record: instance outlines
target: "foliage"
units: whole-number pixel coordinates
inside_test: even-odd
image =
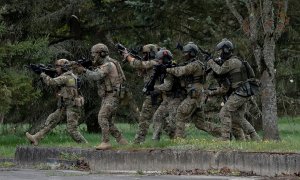
[[[33,119],[38,124],[53,110],[55,102],[52,92],[41,86],[33,88],[29,86],[36,85],[37,77],[25,72],[23,65],[31,63],[50,63],[59,58],[66,58],[72,60],[77,60],[83,57],[90,58],[90,48],[94,43],[102,42],[108,45],[112,58],[121,59],[114,46],[115,42],[120,42],[129,47],[137,47],[149,43],[155,43],[168,48],[173,52],[176,60],[181,61],[181,54],[175,47],[177,42],[183,43],[193,41],[203,48],[213,51],[215,44],[224,37],[231,39],[235,44],[237,54],[254,64],[254,58],[251,51],[251,46],[235,19],[227,7],[225,1],[213,0],[209,1],[201,0],[166,0],[162,1],[154,0],[149,1],[141,0],[116,1],[112,0],[101,1],[97,0],[51,0],[37,1],[31,0],[25,1],[11,0],[0,2],[0,91],[8,95],[1,97],[0,114],[5,114],[5,122],[18,122],[27,119]],[[280,94],[293,98],[298,98],[299,80],[298,70],[299,64],[299,25],[299,18],[297,14],[299,7],[298,1],[291,0],[288,13],[290,19],[288,27],[279,41],[277,53],[278,61],[276,62],[277,76],[280,82],[278,88]],[[141,91],[142,80],[132,68],[124,65],[125,72],[129,85],[136,97],[138,103],[140,106],[143,99]],[[97,94],[93,84],[82,89],[87,101],[85,114],[92,114],[100,108],[94,104],[99,102]],[[72,14],[79,18],[79,24],[74,23],[71,19]],[[23,115],[14,116],[17,109]],[[296,81],[292,84],[287,81],[292,78]],[[126,108],[119,114],[126,114]],[[281,100],[287,98],[278,98],[282,102],[287,102]],[[243,8],[240,4],[239,8]]]

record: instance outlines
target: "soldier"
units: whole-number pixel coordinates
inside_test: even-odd
[[[84,74],[87,78],[96,81],[98,88],[98,95],[102,98],[101,107],[98,116],[98,122],[101,128],[102,132],[102,140],[101,144],[96,147],[97,150],[104,150],[112,148],[109,136],[110,134],[117,139],[116,140],[119,144],[124,145],[128,144],[127,140],[123,137],[121,133],[112,121],[112,117],[116,112],[120,103],[120,99],[124,96],[125,91],[123,85],[125,78],[123,71],[119,63],[115,60],[109,57],[109,51],[106,45],[99,43],[91,47],[91,54],[94,59],[94,63],[97,68],[93,71],[88,70],[80,66],[77,67],[77,71]]]
[[[143,55],[143,59],[142,61],[134,58],[126,52],[125,51],[123,55],[125,59],[125,60],[129,62],[130,66],[138,70],[139,74],[144,77],[144,81],[145,85],[150,80],[151,76],[153,73],[153,67],[159,63],[153,59],[155,59],[155,54],[158,52],[159,48],[157,45],[153,44],[148,44],[144,46],[143,45],[142,51]],[[159,98],[156,105],[153,105],[152,101],[151,100],[151,95],[148,93],[146,96],[142,106],[141,113],[140,111],[138,130],[135,136],[133,143],[138,144],[144,142],[152,119],[153,114],[157,108],[161,100]]]
[[[51,130],[61,121],[67,116],[67,131],[71,136],[77,143],[87,143],[86,139],[85,139],[77,129],[78,127],[78,121],[80,118],[82,108],[84,101],[83,97],[79,95],[78,88],[78,82],[77,84],[78,79],[76,75],[69,69],[70,65],[69,61],[65,59],[60,59],[55,62],[55,68],[59,76],[55,78],[52,78],[43,73],[40,75],[45,83],[50,86],[56,86],[60,87],[60,91],[56,94],[59,100],[59,106],[57,110],[48,116],[43,128],[33,135],[26,132],[26,136],[30,141],[33,145],[38,145],[39,141],[43,138],[43,136]]]
[[[181,77],[181,79],[184,85],[185,89],[187,93],[187,97],[183,100],[179,106],[175,117],[176,127],[175,137],[184,138],[185,136],[185,122],[192,117],[192,116],[196,111],[197,108],[201,108],[202,96],[202,92],[205,81],[205,75],[204,66],[201,61],[196,59],[197,53],[198,55],[199,50],[198,46],[192,42],[190,42],[183,47],[183,55],[186,61],[186,65],[172,68],[167,68],[167,72],[177,77]],[[195,124],[198,122],[194,122]]]
[[[174,138],[174,134],[176,129],[174,120],[177,110],[177,108],[182,100],[183,95],[183,91],[181,87],[180,80],[179,78],[173,75],[169,74],[165,72],[165,68],[170,67],[175,65],[172,62],[173,56],[170,50],[162,49],[156,53],[156,59],[160,64],[155,67],[156,71],[154,72],[161,71],[159,77],[162,84],[154,86],[154,91],[160,91],[163,100],[162,102],[155,112],[153,116],[153,126],[154,130],[152,139],[159,141],[163,128],[167,132],[170,138]]]
[[[208,86],[212,87],[213,86],[213,88],[209,88],[210,90],[214,90],[214,95],[222,95],[222,100],[216,96],[212,97],[212,96],[207,97],[208,103],[209,104],[214,106],[218,108],[213,110],[215,110],[215,112],[219,112],[222,106],[224,106],[224,100],[226,103],[228,96],[227,98],[228,86],[228,79],[225,77],[220,76],[215,73],[211,71],[211,67],[210,69],[205,72],[208,72],[207,79],[211,84]],[[236,140],[245,140],[245,135],[243,130],[241,126],[238,124],[234,122],[232,125],[231,137],[235,137]],[[223,61],[219,59],[218,61],[217,61],[219,65],[223,63]],[[214,83],[212,83],[216,81],[218,85],[214,86]],[[219,133],[219,137],[221,137],[221,129]],[[206,106],[204,107],[207,107],[207,103]],[[221,106],[219,105],[220,103],[221,105]]]
[[[220,66],[216,61],[216,60],[210,59],[207,64],[211,68],[213,72],[225,79],[228,82],[215,90],[210,90],[206,92],[209,96],[213,95],[226,91],[227,96],[227,100],[224,105],[221,109],[219,115],[221,122],[222,127],[221,138],[223,140],[230,140],[230,133],[232,128],[232,124],[237,124],[242,127],[245,133],[250,135],[252,139],[258,140],[260,139],[252,125],[244,118],[246,104],[251,96],[254,95],[256,87],[251,83],[254,77],[254,73],[253,70],[248,63],[242,61],[232,54],[234,48],[232,43],[228,39],[224,39],[217,45],[216,50],[221,52],[220,57],[223,62]]]

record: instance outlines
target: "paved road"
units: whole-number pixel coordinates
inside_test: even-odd
[[[182,176],[160,175],[142,175],[128,174],[130,175],[122,174],[91,174],[88,172],[64,170],[44,170],[20,169],[8,170],[0,169],[0,180],[39,180],[97,180],[177,180],[181,179],[188,180],[258,180],[263,178],[255,177],[233,177],[211,176]]]

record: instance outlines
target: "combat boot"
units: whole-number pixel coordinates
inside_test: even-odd
[[[178,133],[177,130],[174,136],[174,139],[185,139],[186,135],[184,134]]]
[[[252,132],[251,134],[250,132],[250,136],[251,140],[256,141],[261,141],[261,139],[256,132]]]
[[[215,137],[221,137],[221,128],[219,127],[215,127],[217,128],[212,129],[211,133],[210,131],[211,135],[213,135]]]
[[[102,142],[100,145],[96,146],[96,150],[107,150],[112,148],[111,144],[108,142]]]
[[[117,139],[118,144],[123,145],[127,145],[128,143],[128,142],[125,138],[121,137],[118,141]]]
[[[152,140],[156,141],[160,141],[161,133],[160,131],[159,133],[157,133],[153,134]]]
[[[133,144],[140,144],[144,142],[145,140],[145,136],[138,134],[137,133],[133,141]]]
[[[230,141],[231,140],[230,136],[230,132],[222,132],[221,135],[221,137],[217,138],[219,141]]]
[[[175,131],[172,131],[168,132],[168,135],[170,139],[175,139]]]
[[[32,145],[37,146],[40,139],[42,138],[42,134],[39,132],[34,135],[29,134],[31,133],[26,132],[26,136],[29,141],[30,139],[31,144],[34,144]]]

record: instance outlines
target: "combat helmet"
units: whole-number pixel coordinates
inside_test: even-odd
[[[101,57],[104,57],[108,55],[109,53],[108,47],[104,44],[100,43],[99,43],[95,45],[94,45],[91,50],[92,53],[96,53],[100,54]]]
[[[216,48],[216,52],[217,51],[221,50],[226,53],[230,53],[233,52],[234,48],[233,43],[226,38],[223,38],[221,42],[217,44]]]
[[[142,47],[143,59],[144,60],[149,60],[154,59],[156,54],[159,50],[160,49],[158,45],[152,44],[148,44]]]
[[[183,53],[187,53],[192,57],[196,57],[199,52],[199,48],[198,47],[195,43],[191,42],[189,42],[184,46],[183,47]]]
[[[162,63],[165,64],[170,64],[172,63],[173,55],[169,50],[165,49],[163,49],[159,50],[156,54],[155,59],[160,60],[162,60]]]
[[[69,70],[70,68],[70,64],[71,64],[69,60],[65,59],[59,59],[55,61],[55,66],[57,67],[61,67],[62,71],[65,72]]]
[[[221,55],[221,59],[227,60],[228,59],[231,57],[234,49],[233,43],[227,39],[225,38],[219,43],[218,43],[216,47],[216,51],[218,51],[222,50],[220,57]]]

